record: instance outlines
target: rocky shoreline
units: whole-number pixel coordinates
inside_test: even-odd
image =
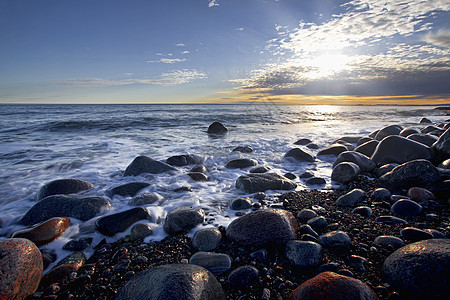
[[[263,192],[268,189],[293,190],[296,184],[288,179],[292,174],[279,175],[266,170],[262,173],[252,172],[239,178],[235,186],[248,193],[255,193],[253,198],[235,198],[230,204],[239,216],[226,228],[207,228],[199,230],[192,239],[184,234],[205,220],[205,211],[194,207],[179,207],[168,214],[163,228],[170,235],[160,242],[144,243],[142,238],[151,234],[151,228],[143,224],[134,225],[131,235],[109,244],[105,240],[94,246],[95,252],[88,260],[82,252],[93,240],[78,240],[69,247],[73,253],[61,261],[39,281],[35,277],[23,278],[24,274],[39,273],[38,256],[42,255],[44,266],[55,259],[51,253],[40,253],[37,247],[59,237],[69,225],[68,216],[87,221],[110,204],[107,197],[75,197],[66,195],[90,188],[87,182],[52,182],[37,193],[38,202],[20,221],[33,227],[13,233],[12,238],[0,240],[1,272],[10,274],[0,287],[0,296],[36,299],[122,299],[150,297],[205,299],[372,299],[444,299],[449,292],[448,272],[450,259],[450,211],[449,207],[450,185],[450,124],[426,125],[421,130],[391,125],[362,138],[345,137],[319,151],[318,155],[336,156],[331,179],[342,184],[339,189],[327,192],[314,190],[293,191],[281,194],[275,202],[267,203]],[[142,206],[97,219],[94,229],[107,236],[123,231],[138,221],[153,218]],[[185,155],[170,158],[170,165],[144,157],[137,157],[125,171],[125,175],[176,171],[176,165],[200,164],[198,157]],[[301,148],[297,147],[286,153],[286,159],[310,162],[316,158]],[[145,185],[138,183],[115,188],[107,193],[134,196]],[[139,205],[156,202],[158,196],[141,194],[130,200]],[[256,166],[250,158],[228,163],[230,168],[251,168]],[[190,173],[192,179],[207,180],[206,174],[198,168]],[[224,126],[214,124],[212,130],[226,131]],[[297,174],[305,180],[312,180],[308,174]],[[299,141],[298,146],[309,145]],[[33,256],[23,258],[26,252]]]

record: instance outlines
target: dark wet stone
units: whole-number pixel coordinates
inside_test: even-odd
[[[69,227],[70,223],[70,219],[66,217],[55,217],[48,220],[20,230],[14,232],[11,236],[13,238],[25,238],[30,240],[38,246],[41,246],[49,243],[61,236]]]
[[[314,211],[310,209],[303,209],[297,214],[297,218],[300,222],[304,223],[313,218],[317,216],[317,213]]]
[[[341,144],[333,144],[331,145],[326,147],[320,150],[317,155],[319,156],[322,155],[332,155],[337,156],[341,153],[345,151],[348,151],[347,147]]]
[[[448,299],[448,288],[450,285],[450,277],[448,273],[450,269],[450,240],[446,239],[433,239],[418,242],[407,245],[397,250],[386,259],[383,265],[383,273],[389,284],[399,291],[404,299]]]
[[[141,182],[131,182],[125,184],[114,187],[110,189],[106,192],[109,197],[113,197],[114,195],[127,196],[131,196],[131,197],[137,194],[140,190],[149,186],[151,185],[149,183]]]
[[[298,145],[306,145],[312,142],[311,140],[306,138],[303,138],[298,140],[293,144]]]
[[[189,171],[192,172],[198,172],[206,174],[207,172],[207,168],[203,165],[198,165],[194,167]]]
[[[200,251],[211,251],[217,248],[219,245],[222,239],[222,235],[220,231],[218,229],[214,228],[204,228],[206,229],[201,229],[197,231],[194,235],[192,239],[192,244],[194,248]]]
[[[373,173],[378,177],[380,177],[391,171],[396,167],[400,165],[396,163],[390,163],[388,164],[382,165],[382,166],[375,169]]]
[[[371,172],[375,169],[375,164],[370,158],[363,154],[355,151],[345,151],[341,153],[340,153],[337,158],[333,165],[333,167],[342,162],[351,162],[357,164],[362,172]]]
[[[167,164],[174,166],[183,166],[195,164],[201,164],[204,162],[204,158],[198,155],[190,154],[186,154],[188,155],[181,155],[173,156],[169,157],[166,161]]]
[[[390,246],[394,248],[395,249],[397,249],[404,246],[405,244],[405,242],[403,240],[399,238],[394,236],[382,235],[383,236],[379,236],[374,240],[374,244],[376,245],[379,245],[386,248]]]
[[[272,168],[268,166],[261,166],[253,168],[250,171],[250,173],[265,173],[271,170]]]
[[[244,265],[235,269],[229,274],[228,279],[229,282],[233,288],[240,289],[248,286],[249,285],[258,278],[259,274],[259,271],[255,267],[247,265]]]
[[[325,247],[338,247],[342,248],[349,247],[351,244],[351,240],[347,233],[346,233],[342,231],[333,231],[322,235],[319,238],[319,244],[320,244]]]
[[[373,140],[373,138],[367,137],[362,137],[358,140],[357,145],[358,146],[359,146],[372,140]]]
[[[364,217],[370,217],[372,214],[372,209],[370,207],[366,206],[361,206],[354,208],[352,211],[352,213],[357,214]]]
[[[401,199],[397,201],[391,206],[391,212],[396,215],[403,217],[415,216],[421,213],[423,209],[422,206],[414,201],[407,199]]]
[[[366,200],[367,196],[364,190],[358,189],[353,189],[353,190],[339,197],[336,201],[336,205],[340,206],[349,207],[353,207]]]
[[[131,260],[127,259],[123,259],[125,260],[121,260],[118,264],[114,265],[113,270],[115,272],[123,272],[128,271],[131,263]]]
[[[392,195],[390,191],[384,188],[378,188],[372,192],[371,196],[371,200],[375,202],[382,201],[390,201]]]
[[[235,148],[231,151],[233,152],[250,153],[254,151],[252,147],[248,146],[239,146]]]
[[[192,180],[197,181],[207,181],[209,180],[208,176],[203,173],[199,172],[191,172],[187,174]]]
[[[181,206],[174,209],[168,213],[165,220],[164,229],[168,234],[174,234],[186,232],[190,231],[193,228],[204,221],[205,215],[203,209],[197,207],[187,206]]]
[[[318,217],[314,217],[308,220],[307,223],[309,225],[316,230],[320,231],[321,230],[325,229],[327,226],[327,220],[322,216],[316,216]]]
[[[380,141],[386,137],[391,136],[399,135],[400,133],[403,129],[401,126],[397,125],[389,125],[379,130],[374,137],[376,140]]]
[[[307,224],[302,224],[299,229],[301,234],[307,234],[312,236],[316,238],[320,237],[319,236],[317,232],[309,225]]]
[[[314,174],[313,173],[308,171],[304,171],[299,177],[301,179],[305,179],[309,178],[314,177]]]
[[[238,178],[236,182],[236,188],[240,189],[248,193],[263,192],[267,190],[290,190],[295,189],[297,185],[286,177],[279,175],[275,173],[264,173],[260,174],[253,174],[243,175]]]
[[[211,299],[224,300],[225,296],[222,287],[213,274],[204,268],[196,265],[188,264],[171,264],[169,265],[162,265],[148,269],[132,277],[117,293],[116,300],[140,299]]]
[[[86,257],[83,252],[75,252],[70,254],[61,260],[56,266],[43,276],[41,280],[41,286],[47,286],[52,283],[58,282],[72,273],[75,272],[85,265],[86,261]]]
[[[203,267],[209,271],[216,276],[220,275],[226,272],[231,269],[232,259],[228,254],[209,252],[200,252],[202,251],[196,253],[189,259],[189,263]]]
[[[137,223],[139,224],[134,225],[131,230],[131,236],[136,239],[144,239],[144,238],[153,234],[153,230],[149,224]]]
[[[415,128],[409,127],[410,128],[406,128],[402,130],[399,134],[400,136],[404,137],[408,137],[409,135],[421,133],[420,132],[419,130]]]
[[[318,177],[314,177],[307,179],[305,182],[306,185],[325,185],[326,183],[325,179]]]
[[[387,224],[390,225],[404,224],[406,224],[408,223],[404,220],[400,218],[392,216],[380,216],[375,219],[376,222]]]
[[[63,194],[65,195],[78,193],[85,190],[88,190],[94,187],[94,185],[88,182],[82,180],[76,179],[60,179],[49,182],[40,188],[36,195],[36,201],[39,201],[44,198],[53,195],[59,195]]]
[[[360,174],[360,170],[359,166],[354,163],[350,162],[342,162],[335,166],[332,171],[331,178],[334,181],[340,183],[347,183],[353,180]]]
[[[213,122],[208,128],[207,133],[210,134],[224,134],[228,132],[228,128],[226,126],[219,122]]]
[[[310,154],[304,151],[299,148],[294,148],[290,150],[284,155],[285,158],[290,157],[291,157],[299,161],[306,162],[314,162],[315,158]]]
[[[347,263],[351,268],[360,273],[364,273],[367,271],[365,265],[367,263],[367,259],[363,257],[355,255],[351,255],[348,260]]]
[[[379,141],[375,140],[370,140],[365,143],[360,145],[356,148],[355,147],[355,151],[363,154],[367,156],[367,157],[371,157],[379,143]]]
[[[178,193],[181,192],[193,192],[192,188],[184,186],[183,187],[177,188],[173,191]]]
[[[23,217],[20,222],[25,225],[30,225],[42,222],[54,217],[69,217],[78,219],[84,221],[88,220],[94,217],[99,213],[111,207],[111,204],[108,198],[104,197],[81,197],[61,195],[53,195],[43,199],[34,205]]]
[[[256,259],[256,261],[263,263],[266,262],[268,254],[268,252],[267,250],[263,248],[264,249],[260,249],[251,253],[250,252],[250,257]]]
[[[170,171],[175,171],[175,168],[165,163],[158,161],[146,156],[137,156],[126,169],[123,176],[137,176],[144,173],[157,174]]]
[[[307,148],[312,149],[319,149],[319,146],[317,144],[313,143],[310,143],[306,145]]]
[[[226,168],[233,168],[231,169],[238,168],[245,168],[253,166],[255,166],[259,163],[254,159],[245,158],[242,158],[238,159],[234,159],[230,161],[226,164]]]
[[[163,197],[156,193],[143,193],[141,194],[136,196],[131,199],[128,203],[128,205],[135,206],[139,206],[152,204],[161,200],[162,198]]]
[[[297,179],[295,178],[298,177],[294,174],[290,172],[286,173],[283,175],[283,176],[291,180]]]
[[[416,134],[414,134],[407,136],[408,139],[421,143],[429,147],[431,147],[438,139],[436,136],[428,134],[420,133]]]
[[[303,269],[311,269],[317,267],[322,260],[323,250],[321,245],[314,242],[302,241],[292,240],[294,241],[289,241],[286,245],[285,255],[291,265],[296,268]]]
[[[76,240],[72,240],[65,244],[63,247],[64,250],[73,251],[82,251],[89,247],[91,244],[93,240],[93,238],[91,237],[87,237],[85,238],[81,238]]]
[[[400,233],[403,238],[404,239],[408,241],[416,242],[421,240],[432,239],[434,238],[433,234],[424,230],[412,227],[406,227],[400,231]]]
[[[146,209],[141,207],[137,207],[121,212],[101,217],[95,221],[95,225],[97,230],[101,233],[108,236],[112,236],[117,233],[125,231],[126,229],[134,223],[141,220],[150,220],[153,218]]]
[[[420,124],[427,123],[432,123],[432,121],[427,118],[423,117],[419,122]]]
[[[229,204],[229,208],[233,210],[240,210],[247,209],[252,207],[253,203],[251,199],[247,197],[239,197],[231,200]]]

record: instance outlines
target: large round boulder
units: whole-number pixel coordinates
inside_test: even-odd
[[[125,231],[126,229],[134,223],[141,220],[150,220],[153,218],[146,209],[142,207],[136,207],[131,209],[117,213],[101,217],[95,221],[95,225],[96,229],[101,233],[108,236],[112,236],[117,233]]]
[[[345,146],[341,144],[332,144],[320,150],[317,155],[332,155],[337,156],[341,153],[348,150],[349,149]]]
[[[375,150],[379,143],[379,141],[375,140],[371,140],[359,145],[356,149],[355,147],[355,151],[363,154],[369,157],[371,157],[375,151]]]
[[[337,182],[340,183],[347,183],[353,180],[359,175],[361,171],[358,165],[354,163],[350,162],[341,162],[334,167],[332,171],[331,178],[332,180]]]
[[[253,174],[243,175],[238,178],[236,182],[236,188],[245,191],[246,193],[250,193],[263,192],[267,190],[292,190],[297,187],[296,183],[285,177],[274,173],[255,173]]]
[[[201,208],[189,206],[180,206],[169,212],[165,218],[164,229],[168,234],[174,234],[186,232],[190,231],[193,228],[204,221],[205,216],[205,212]]]
[[[390,163],[396,163],[401,164],[413,160],[418,159],[422,159],[433,160],[434,154],[431,148],[423,144],[403,137],[397,136],[388,136],[382,140],[378,145],[374,153],[370,159],[378,165],[382,165]]]
[[[117,186],[114,187],[106,191],[106,193],[109,197],[113,197],[114,195],[118,195],[126,197],[126,196],[130,196],[132,197],[136,195],[140,190],[149,186],[150,185],[149,183],[141,182],[131,182]]]
[[[88,182],[78,179],[60,179],[49,182],[40,188],[36,195],[36,201],[39,201],[44,198],[52,195],[67,194],[73,194],[78,193],[82,191],[90,189],[94,187],[94,185]]]
[[[299,161],[304,162],[314,162],[314,157],[310,154],[306,152],[299,148],[294,148],[290,150],[283,156],[286,158],[291,157]]]
[[[259,246],[272,243],[285,243],[296,238],[298,228],[298,223],[295,217],[289,211],[278,209],[264,209],[249,213],[231,222],[226,231],[227,237],[233,241],[245,245]]]
[[[134,159],[126,169],[123,176],[136,176],[145,173],[157,174],[169,171],[177,170],[168,164],[158,161],[146,156],[139,156]]]
[[[129,282],[120,288],[115,299],[117,300],[134,299],[179,299],[202,300],[217,300],[226,299],[223,290],[220,284],[211,272],[200,266],[189,264],[170,264],[154,267],[146,270],[132,277]]]
[[[444,160],[450,158],[450,128],[446,130],[432,146],[435,149],[439,156],[441,160]]]
[[[24,225],[31,225],[39,223],[55,217],[69,217],[78,219],[84,221],[88,220],[94,217],[99,213],[111,207],[111,203],[107,197],[81,197],[61,195],[53,195],[43,199],[30,208],[20,221]]]
[[[207,133],[210,134],[215,134],[219,135],[224,134],[228,132],[228,128],[223,124],[219,122],[215,121],[217,122],[213,122],[208,128]]]
[[[345,276],[332,272],[323,272],[313,278],[304,282],[291,293],[288,299],[293,300],[307,299],[310,300],[328,299],[339,300],[377,300],[377,295],[371,290],[372,289],[360,280]]]
[[[403,129],[401,126],[397,125],[388,125],[378,131],[374,137],[376,140],[380,141],[386,137],[390,136],[399,135],[400,133]]]
[[[187,154],[185,155],[178,155],[169,157],[166,161],[167,164],[175,166],[183,166],[195,164],[201,164],[204,162],[204,158],[202,156],[191,154]]]
[[[436,136],[428,134],[420,133],[418,134],[412,134],[406,137],[409,139],[413,140],[423,144],[429,147],[431,147],[438,139]]]
[[[363,154],[355,151],[345,151],[341,153],[340,153],[337,158],[333,165],[333,167],[342,162],[350,162],[354,163],[359,166],[360,170],[363,172],[372,172],[376,165],[375,164],[370,158]]]
[[[0,299],[24,299],[35,292],[38,287],[43,271],[43,264],[41,254],[39,250],[35,244],[27,239],[16,238],[12,239],[6,239],[0,240],[0,272],[1,276],[0,285]]]
[[[41,246],[51,242],[61,236],[69,227],[70,219],[66,217],[56,217],[51,219],[37,224],[27,228],[16,231],[10,236],[13,238],[25,238],[30,240],[36,244],[37,246]]]
[[[407,299],[448,299],[450,280],[449,272],[450,268],[450,239],[431,239],[421,241],[407,245],[397,250],[388,257],[384,262],[382,271],[389,284],[400,291],[402,298]]]

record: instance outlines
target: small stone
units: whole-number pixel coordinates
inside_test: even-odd
[[[364,201],[367,197],[365,191],[364,191],[360,189],[353,189],[353,190],[346,194],[339,197],[336,201],[336,205],[341,206],[348,207],[352,207]]]
[[[406,227],[400,231],[401,236],[406,240],[409,241],[415,242],[428,239],[432,239],[435,237],[430,233],[425,231],[417,228],[411,227]]]
[[[374,244],[377,245],[379,245],[385,248],[389,247],[390,245],[393,249],[397,249],[404,246],[405,244],[403,240],[399,238],[394,236],[382,235],[383,236],[379,236],[374,240]]]
[[[342,162],[335,166],[332,171],[331,179],[339,183],[347,183],[353,180],[359,175],[360,171],[360,170],[359,166],[351,162]]]
[[[209,180],[208,176],[203,173],[199,172],[190,172],[187,174],[192,180],[197,181],[207,181]]]
[[[306,138],[303,138],[298,140],[293,144],[298,145],[303,145],[303,146],[308,144],[312,142],[311,140]]]
[[[317,216],[317,217],[312,218],[307,221],[307,224],[311,226],[313,228],[320,231],[321,230],[325,229],[327,225],[327,221],[326,221],[325,217],[321,216]]]
[[[82,251],[89,247],[91,244],[93,240],[93,238],[91,237],[87,237],[85,238],[81,238],[76,240],[72,240],[65,244],[63,247],[64,250],[73,251]]]
[[[220,231],[218,229],[214,228],[204,228],[206,229],[201,229],[195,233],[192,239],[192,244],[194,248],[200,251],[211,251],[217,248],[219,245],[222,239],[222,235]]]
[[[357,214],[364,217],[370,217],[372,214],[372,209],[370,207],[366,206],[361,206],[354,208],[352,211],[352,213]]]
[[[112,188],[106,191],[106,194],[111,198],[115,195],[125,196],[123,197],[129,196],[133,197],[134,196],[141,190],[149,186],[150,185],[149,183],[141,182],[128,182],[130,183],[123,184]]]
[[[146,209],[141,207],[137,207],[121,212],[101,217],[95,221],[95,225],[97,230],[101,233],[108,236],[112,236],[117,233],[125,231],[126,229],[134,223],[141,220],[152,220],[152,217]]]
[[[234,152],[249,153],[253,152],[253,148],[249,146],[239,146],[235,148],[231,151]]]
[[[160,195],[156,193],[143,193],[139,195],[137,195],[130,200],[128,204],[128,205],[133,206],[139,206],[152,204],[156,202],[158,202],[164,198]]]
[[[314,162],[315,158],[310,154],[304,151],[299,148],[293,148],[286,153],[284,157],[286,158],[291,157],[299,161],[304,162]]]
[[[316,238],[320,237],[319,236],[315,230],[309,225],[305,224],[303,224],[302,226],[301,224],[299,231],[303,234],[307,234],[312,236]]]
[[[246,265],[239,267],[231,272],[228,277],[228,281],[231,285],[233,288],[240,289],[248,286],[249,285],[258,278],[259,274],[259,271],[255,267],[247,265]]]
[[[144,239],[144,238],[153,234],[153,231],[150,225],[148,224],[139,223],[135,225],[134,225],[131,230],[131,236],[136,239]]]
[[[208,128],[207,133],[209,134],[213,134],[220,135],[224,134],[228,132],[228,128],[223,124],[219,122],[215,121],[217,122],[213,122]]]
[[[436,197],[435,196],[432,192],[426,189],[418,187],[413,187],[408,190],[407,195],[410,199],[415,201],[418,202],[431,200],[435,200]]]
[[[203,267],[212,273],[213,275],[218,276],[226,272],[231,269],[232,259],[228,254],[209,252],[200,252],[202,251],[196,253],[190,258],[189,263]]]
[[[187,206],[180,206],[169,212],[166,217],[164,225],[164,230],[169,234],[175,234],[183,232],[187,232],[196,226],[204,221],[205,215],[203,209],[197,207]]]
[[[248,172],[253,173],[265,173],[271,170],[272,168],[268,166],[261,166],[253,168]]]
[[[255,166],[259,163],[254,159],[245,158],[241,158],[239,159],[234,159],[230,161],[226,164],[226,168],[236,169],[237,168],[245,168],[253,166]]]
[[[396,215],[404,217],[415,216],[421,213],[423,209],[421,205],[411,200],[407,199],[403,199],[396,201],[391,207],[391,212]]]
[[[307,179],[305,183],[307,185],[325,185],[326,183],[325,179],[318,177],[314,177]]]
[[[315,268],[321,262],[322,258],[323,251],[321,246],[315,242],[301,241],[294,240],[287,243],[285,253],[286,257],[292,266],[296,268],[303,269],[308,269]]]
[[[310,209],[303,209],[297,214],[297,218],[300,222],[304,223],[313,218],[317,216],[317,213],[314,211]]]
[[[305,179],[309,178],[314,177],[314,174],[313,173],[308,171],[304,171],[299,177],[301,179]]]
[[[229,208],[232,210],[242,210],[247,209],[252,207],[253,203],[251,199],[247,197],[238,197],[240,198],[235,198],[230,201]]]
[[[320,244],[325,247],[337,247],[342,248],[349,247],[351,244],[351,240],[347,233],[346,233],[342,231],[333,231],[322,235],[319,238],[319,244]]]
[[[39,201],[46,197],[53,195],[62,195],[73,194],[78,193],[82,191],[88,190],[94,187],[94,185],[88,182],[82,180],[76,179],[59,179],[50,182],[41,187],[36,195],[36,201]]]
[[[375,219],[376,222],[383,223],[389,225],[407,224],[407,221],[404,220],[400,218],[392,216],[380,216]]]

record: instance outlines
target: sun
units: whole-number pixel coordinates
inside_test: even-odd
[[[349,68],[349,62],[351,61],[351,57],[341,54],[322,54],[305,60],[305,65],[311,71],[308,73],[308,77],[315,79],[330,77],[336,74]]]

